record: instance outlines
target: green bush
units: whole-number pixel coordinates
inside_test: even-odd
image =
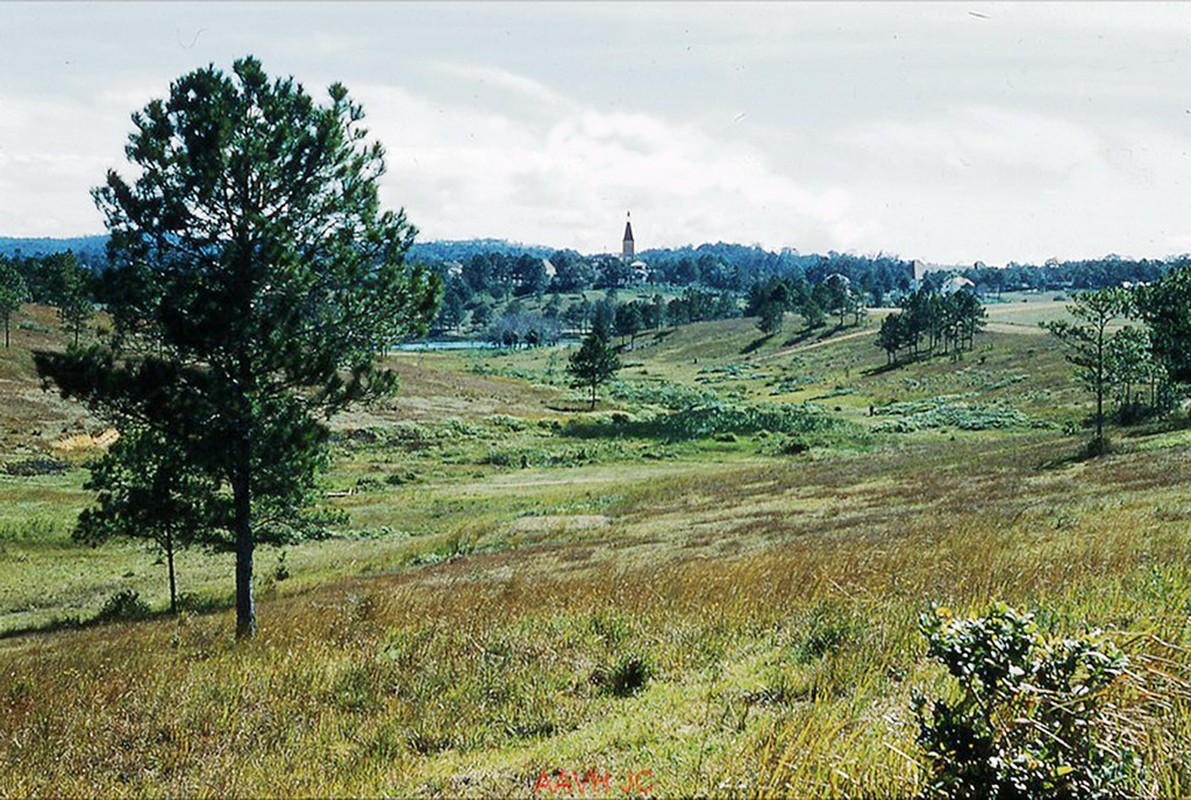
[[[792,434],[854,433],[859,431],[853,424],[830,416],[812,406],[774,403],[734,403],[717,401],[653,416],[630,418],[619,423],[594,420],[581,422],[573,421],[564,428],[564,435],[580,438],[592,438],[625,436],[660,439],[673,442],[708,438],[718,434],[750,435],[763,431]]]
[[[1030,615],[1020,613],[999,602],[983,617],[971,619],[953,618],[947,609],[937,607],[922,617],[921,628],[929,643],[928,655],[946,666],[961,688],[956,702],[939,699],[930,704],[917,692],[912,702],[918,725],[917,742],[926,752],[926,796],[953,798],[1094,798],[1120,796],[1134,771],[1134,756],[1119,740],[1107,711],[1128,664],[1124,654],[1097,632],[1067,639],[1043,637]]]
[[[677,410],[717,401],[718,397],[713,391],[666,381],[618,381],[609,383],[608,393],[609,397],[620,402],[656,406],[672,410]]]
[[[139,593],[131,589],[124,589],[117,592],[107,599],[97,615],[96,619],[103,621],[124,621],[146,619],[150,614],[150,607],[139,598]]]
[[[822,376],[815,374],[801,375],[788,377],[784,377],[775,384],[774,388],[770,391],[770,395],[780,395],[795,392],[807,386],[815,385],[822,382]]]
[[[597,669],[591,680],[606,693],[616,697],[630,697],[645,687],[653,671],[649,661],[638,654],[626,653],[617,658],[611,666],[605,669]]]
[[[872,429],[877,432],[905,433],[924,429],[955,428],[962,430],[980,430],[1031,427],[1035,424],[1031,418],[1014,408],[1005,405],[956,402],[940,404],[934,407],[911,412],[902,417],[877,423]],[[878,413],[889,413],[885,410]]]
[[[862,621],[843,604],[835,602],[823,602],[812,608],[799,627],[799,634],[793,648],[793,658],[798,663],[807,663],[838,652],[847,645],[860,639],[863,628]]]

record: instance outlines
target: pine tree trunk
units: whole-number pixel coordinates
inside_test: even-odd
[[[235,577],[236,616],[237,620],[236,635],[238,639],[254,637],[256,630],[256,625],[253,589],[253,565],[254,545],[250,511],[251,501],[248,485],[247,474],[241,474],[233,487],[233,496],[235,527]]]
[[[256,634],[256,625],[253,589],[253,567],[254,543],[251,514],[251,446],[248,432],[242,430],[238,444],[232,482],[235,546],[235,590],[237,623],[236,632],[237,639],[250,638]]]
[[[166,536],[166,553],[168,570],[170,597],[170,611],[171,615],[177,615],[178,611],[176,579],[173,541],[172,538],[172,532],[167,531]]]
[[[1097,356],[1095,377],[1096,381],[1097,419],[1097,432],[1096,437],[1098,441],[1103,439],[1103,401],[1105,377],[1104,372],[1104,340],[1106,323],[1102,321],[1099,328],[1097,342]]]

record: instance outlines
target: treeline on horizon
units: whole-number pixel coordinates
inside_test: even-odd
[[[937,290],[951,273],[971,279],[978,294],[988,297],[1007,291],[1087,291],[1122,285],[1152,283],[1171,267],[1191,264],[1191,254],[1164,259],[1131,259],[1115,256],[1035,265],[1012,263],[1004,267],[975,266],[927,273],[920,286],[915,285],[913,263],[891,254],[859,255],[849,253],[803,254],[791,248],[775,252],[757,246],[723,243],[645,250],[636,257],[646,268],[636,267],[613,255],[592,255],[492,239],[417,243],[407,259],[431,268],[443,278],[445,291],[433,332],[443,334],[464,331],[489,337],[498,343],[525,342],[524,335],[536,326],[533,341],[554,340],[563,329],[586,331],[594,323],[595,305],[586,298],[564,305],[557,296],[595,290],[652,289],[689,290],[673,307],[667,325],[750,313],[737,302],[777,278],[817,287],[836,274],[847,278],[862,305],[893,306],[918,289]],[[93,294],[97,303],[119,302],[104,290],[106,235],[65,239],[0,239],[0,258],[23,276],[29,302],[60,305],[64,251],[95,276]],[[535,299],[539,311],[527,312],[523,303]]]

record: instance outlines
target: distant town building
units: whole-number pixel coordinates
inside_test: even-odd
[[[975,286],[972,281],[962,276],[952,276],[945,281],[940,288],[940,292],[944,295],[950,295],[956,292],[961,291],[975,292]]]
[[[622,245],[622,260],[626,263],[630,263],[634,261],[635,253],[635,245],[634,238],[631,226],[631,222],[627,217],[629,216],[626,212],[626,225]]]
[[[928,273],[944,271],[959,271],[962,267],[955,265],[944,265],[924,262],[919,260],[912,261],[913,271],[913,280],[918,282],[920,286]]]

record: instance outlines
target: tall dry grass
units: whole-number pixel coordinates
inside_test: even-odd
[[[347,580],[263,603],[258,640],[235,645],[226,613],[30,637],[4,645],[0,673],[0,795],[530,795],[542,769],[652,770],[660,795],[905,796],[919,785],[908,698],[914,688],[936,695],[950,691],[944,675],[924,659],[916,617],[933,600],[975,614],[996,598],[1035,612],[1042,627],[1058,632],[1105,626],[1132,654],[1136,674],[1131,704],[1121,710],[1146,765],[1136,789],[1150,797],[1191,793],[1191,700],[1185,690],[1191,599],[1186,451],[1168,450],[1041,470],[1056,440],[1040,437],[1010,446],[918,448],[767,468],[725,469],[630,491],[609,509],[614,524],[572,544],[557,541],[369,579]],[[707,554],[725,538],[741,542],[737,556]]]

